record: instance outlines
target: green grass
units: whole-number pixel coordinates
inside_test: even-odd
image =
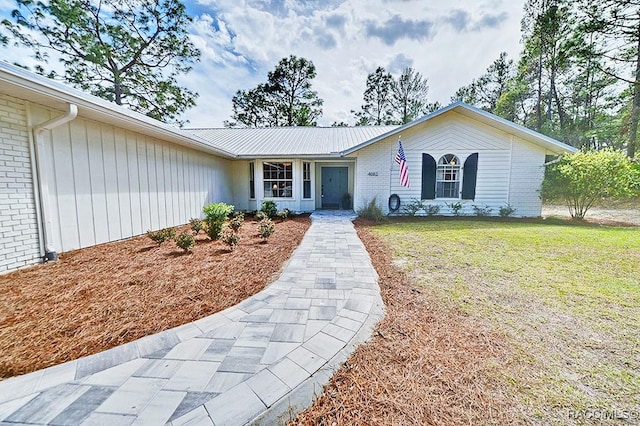
[[[550,224],[518,221],[460,220],[425,220],[399,222],[373,227],[374,232],[392,247],[399,265],[407,270],[416,284],[430,290],[442,304],[450,304],[467,314],[482,318],[512,343],[515,354],[500,378],[511,386],[534,421],[552,424],[583,424],[569,417],[569,410],[593,409],[638,411],[640,399],[640,230],[636,228],[578,226],[557,222]]]

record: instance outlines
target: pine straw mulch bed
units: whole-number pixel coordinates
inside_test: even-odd
[[[372,339],[358,348],[332,378],[313,405],[298,415],[291,425],[364,425],[377,424],[414,425],[525,424],[519,404],[509,395],[509,390],[498,379],[501,371],[510,360],[510,348],[505,341],[482,324],[454,308],[437,301],[424,291],[412,286],[409,277],[393,264],[391,250],[377,238],[360,221],[357,232],[368,250],[380,278],[379,283],[386,308],[386,315],[377,326]]]
[[[311,222],[307,216],[275,223],[275,232],[264,245],[257,233],[257,223],[247,218],[241,230],[241,241],[233,253],[221,242],[213,242],[201,233],[192,252],[186,255],[171,241],[159,247],[145,236],[61,254],[59,262],[40,265],[0,276],[0,378],[7,378],[89,355],[204,317],[234,305],[263,289],[274,280],[284,263],[298,245]],[[177,228],[177,234],[190,227]]]

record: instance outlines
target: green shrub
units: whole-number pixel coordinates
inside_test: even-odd
[[[263,220],[264,219],[269,217],[263,212],[261,211],[258,211],[255,215],[255,219],[259,221]]]
[[[197,218],[193,218],[189,221],[191,228],[191,229],[195,235],[198,235],[200,231],[204,230],[204,223],[201,219]]]
[[[261,210],[268,218],[272,218],[276,216],[278,212],[277,208],[277,204],[273,201],[270,200],[266,200],[262,202],[260,211]]]
[[[175,232],[174,228],[166,228],[156,231],[147,231],[147,236],[159,245],[166,241],[173,239],[175,236]]]
[[[182,249],[186,253],[192,250],[195,245],[195,237],[186,231],[184,231],[175,237],[175,242],[178,247]]]
[[[482,207],[475,205],[472,206],[472,207],[474,211],[474,214],[479,217],[490,216],[492,211],[492,208],[486,205],[484,206],[486,207]]]
[[[208,236],[213,240],[217,240],[220,236],[224,223],[229,215],[233,210],[235,206],[220,202],[221,203],[212,203],[204,206],[203,211],[205,215],[206,231]]]
[[[499,212],[500,217],[508,217],[514,215],[516,211],[516,209],[511,206],[508,202],[505,206],[500,207]]]
[[[403,211],[410,216],[414,216],[420,211],[425,209],[425,206],[423,201],[414,198],[409,203],[404,206],[403,207]]]
[[[359,217],[376,222],[382,222],[386,220],[386,216],[383,214],[382,210],[379,206],[376,201],[376,196],[371,201],[357,211]]]
[[[220,240],[229,247],[230,250],[233,251],[239,243],[239,242],[241,238],[239,234],[231,229],[226,229],[221,235]]]
[[[427,205],[423,207],[427,215],[428,216],[432,216],[436,215],[440,212],[440,208],[442,208],[438,205]]]
[[[244,222],[244,214],[240,212],[239,214],[235,214],[231,219],[229,223],[229,227],[235,232],[238,233],[241,228]]]
[[[266,241],[275,231],[275,226],[272,220],[268,218],[264,218],[259,222],[258,227],[259,234],[262,239],[266,242]]]
[[[582,219],[596,201],[606,198],[620,198],[633,195],[637,187],[638,174],[630,160],[624,153],[608,149],[598,151],[580,151],[576,153],[564,156],[546,167],[541,193],[544,201],[563,201],[567,206],[573,219]]]
[[[455,203],[446,203],[446,204],[454,215],[455,216],[461,216],[462,212],[463,206],[461,202],[457,202]]]
[[[285,219],[286,219],[291,215],[291,211],[287,208],[285,208],[277,213],[277,217],[284,220]]]

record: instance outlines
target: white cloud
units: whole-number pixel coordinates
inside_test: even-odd
[[[201,62],[194,64],[192,73],[178,79],[180,83],[199,93],[198,105],[184,114],[192,126],[212,127],[221,126],[231,115],[231,98],[238,89],[248,89],[263,81],[279,60],[291,54],[307,58],[316,65],[317,71],[314,88],[324,100],[322,126],[336,121],[354,122],[351,110],[360,108],[367,74],[382,66],[393,72],[399,72],[403,66],[411,66],[430,80],[429,102],[438,101],[446,105],[455,91],[483,73],[502,51],[507,51],[512,59],[516,59],[520,50],[520,22],[524,0],[450,0],[446,2],[432,2],[397,0],[188,0],[198,12],[190,29],[192,42],[202,51]],[[26,62],[23,49],[1,49],[3,60]],[[8,1],[0,0],[0,6]]]

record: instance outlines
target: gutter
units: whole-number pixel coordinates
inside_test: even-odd
[[[45,138],[42,137],[42,132],[49,131],[75,119],[78,113],[78,108],[76,104],[68,103],[66,112],[45,122],[36,125],[32,130],[35,158],[35,186],[39,197],[40,213],[40,225],[44,242],[44,253],[42,253],[44,261],[56,261],[58,257],[56,250],[56,243],[53,234],[51,216],[51,203],[49,195],[46,167],[43,157]]]

